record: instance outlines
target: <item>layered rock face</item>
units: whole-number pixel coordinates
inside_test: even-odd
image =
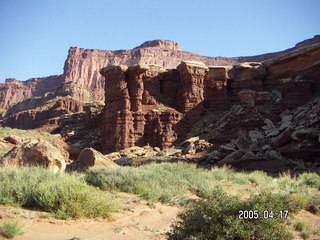
[[[207,66],[214,65],[233,65],[242,62],[251,62],[262,61],[275,58],[281,55],[292,51],[296,49],[301,49],[320,42],[320,36],[315,36],[314,38],[306,40],[298,44],[293,48],[280,52],[272,53],[249,57],[237,57],[233,58],[219,57],[207,57],[194,53],[179,50],[179,44],[173,41],[161,40],[148,41],[133,49],[129,50],[124,50],[112,51],[92,49],[85,49],[74,47],[70,48],[64,67],[64,73],[60,75],[41,78],[33,78],[26,81],[18,81],[14,79],[9,79],[4,83],[0,83],[0,109],[6,109],[13,104],[17,103],[31,97],[40,96],[47,92],[53,92],[60,86],[62,82],[67,82],[71,81],[89,90],[90,90],[91,98],[97,100],[104,100],[104,79],[99,73],[100,69],[108,65],[123,65],[130,66],[139,64],[156,65],[166,69],[175,68],[179,65],[181,61],[197,61],[205,63]]]
[[[193,53],[181,51],[179,49],[179,44],[172,41],[157,40],[153,41],[148,41],[137,47],[131,50],[108,51],[104,50],[94,50],[78,48],[74,47],[70,48],[67,60],[66,60],[64,69],[65,81],[74,81],[83,87],[90,89],[104,89],[104,78],[99,74],[99,70],[103,67],[109,65],[124,65],[129,66],[141,64],[154,65],[169,69],[174,68],[182,61],[189,60],[200,61],[209,64],[234,64],[238,62],[237,59],[218,57],[206,57]]]
[[[26,81],[20,81],[15,79],[9,78],[11,79],[6,79],[5,83],[0,83],[0,110],[7,109],[12,105],[34,96],[40,96],[47,92],[52,92],[56,90],[60,86],[63,81],[63,75],[57,75],[55,76],[51,76],[42,78],[38,78],[30,79]]]
[[[83,111],[84,104],[90,100],[90,93],[86,90],[74,84],[68,83],[70,84],[64,84],[53,93],[48,93],[41,97],[36,97],[27,99],[9,108],[3,118],[2,126],[24,129],[30,129],[41,128],[44,130],[54,129],[58,124],[58,120],[61,115],[71,113]]]
[[[207,66],[202,63],[184,61],[176,69],[166,70],[156,66],[138,65],[129,68],[123,65],[111,66],[102,69],[101,72],[105,79],[106,104],[102,120],[102,144],[106,152],[116,151],[135,145],[142,146],[148,144],[162,148],[170,146],[183,138],[202,117],[210,113],[214,116],[223,116],[223,118],[216,117],[218,128],[205,138],[213,142],[223,144],[238,136],[241,131],[250,131],[265,124],[264,120],[278,121],[280,112],[288,108],[294,108],[307,102],[315,95],[319,93],[320,59],[320,45],[316,45],[298,50],[271,61],[263,62],[252,62],[237,64],[232,67],[226,66]],[[226,116],[224,111],[230,111]]]
[[[180,48],[178,43],[166,40],[160,40],[148,41],[137,47],[130,50],[124,50],[112,51],[92,49],[85,49],[74,47],[70,48],[69,53],[64,68],[65,81],[73,81],[85,88],[90,89],[104,89],[104,79],[99,73],[100,69],[108,65],[124,65],[128,66],[145,64],[148,65],[156,65],[166,69],[170,69],[175,68],[179,65],[181,61],[194,61],[201,62],[208,66],[215,65],[226,65],[230,66],[242,62],[252,62],[269,60],[297,49],[307,47],[320,41],[319,35],[296,45],[296,47],[280,52],[273,53],[254,56],[228,58],[224,57],[210,57],[202,56],[198,54],[179,50]],[[100,93],[96,93],[96,97],[103,98],[101,91],[97,91]]]
[[[101,73],[106,79],[106,104],[102,119],[102,142],[105,152],[110,152],[115,151],[136,145],[144,145],[148,144],[163,147],[171,146],[178,136],[173,129],[173,125],[181,119],[182,115],[174,109],[158,105],[159,96],[151,94],[154,92],[161,93],[170,99],[169,94],[164,91],[163,87],[160,87],[160,79],[163,79],[164,69],[154,66],[149,66],[141,65],[130,67],[120,65],[118,66],[110,66],[102,69]]]

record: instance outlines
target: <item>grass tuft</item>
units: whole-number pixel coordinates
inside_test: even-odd
[[[0,228],[1,235],[6,238],[11,239],[17,236],[17,235],[21,235],[25,233],[25,226],[18,221],[16,220],[8,222],[7,222],[3,224]]]

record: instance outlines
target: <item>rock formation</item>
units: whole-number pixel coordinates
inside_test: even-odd
[[[305,161],[309,158],[319,159],[319,129],[318,102],[314,103],[312,99],[320,94],[320,48],[319,37],[315,37],[283,52],[252,57],[226,58],[210,58],[191,53],[180,51],[177,43],[163,40],[149,41],[131,50],[109,51],[71,48],[66,62],[64,75],[52,77],[57,82],[46,85],[47,78],[21,82],[12,79],[4,84],[3,98],[7,100],[3,103],[4,108],[15,101],[25,100],[8,108],[1,125],[20,128],[38,128],[49,130],[56,128],[56,133],[60,133],[65,140],[77,148],[72,157],[76,159],[83,148],[93,147],[106,153],[146,146],[151,148],[155,157],[161,150],[177,145],[187,139],[191,140],[179,151],[180,155],[189,158],[204,151],[211,151],[200,163],[205,164],[227,164],[254,169],[263,167],[268,171],[286,169],[287,165],[282,164],[283,160],[304,167],[299,161]],[[134,162],[131,157],[124,157],[119,153],[122,158],[116,160],[124,164],[130,164]],[[41,97],[29,98],[36,94],[40,94],[54,88],[54,93],[46,93]],[[91,100],[104,99],[104,104],[98,101]],[[266,61],[256,61],[260,59],[270,59]],[[14,95],[20,91],[21,95]]]
[[[64,171],[66,167],[66,161],[69,155],[66,151],[53,145],[47,141],[40,139],[34,139],[27,141],[15,146],[15,147],[2,158],[0,160],[0,164],[7,166],[37,166],[37,165],[45,167],[55,172]]]
[[[111,152],[137,145],[144,145],[149,144],[164,147],[170,146],[175,141],[177,136],[175,132],[172,128],[175,123],[179,121],[182,115],[174,109],[164,106],[160,106],[158,102],[160,98],[170,98],[170,92],[164,92],[164,88],[159,86],[166,84],[160,83],[164,79],[163,74],[171,75],[171,72],[167,73],[161,67],[140,65],[129,67],[122,65],[110,66],[102,69],[100,73],[106,77],[106,105],[102,120],[102,140],[105,152]],[[153,92],[158,93],[153,96]]]
[[[72,83],[67,83],[58,88],[55,93],[48,93],[41,97],[36,97],[27,99],[9,108],[3,118],[2,126],[24,129],[30,129],[41,128],[44,130],[51,130],[57,127],[59,117],[64,114],[83,111],[84,104],[90,100],[90,93],[86,90]]]
[[[243,132],[248,132],[265,125],[265,119],[278,122],[280,113],[286,109],[291,109],[308,102],[311,98],[319,93],[320,57],[320,43],[309,47],[296,50],[271,61],[242,63],[232,66],[216,66],[208,67],[202,63],[183,61],[176,69],[166,70],[156,66],[140,65],[129,67],[122,65],[105,67],[101,70],[101,74],[105,77],[106,91],[105,109],[102,120],[102,142],[105,152],[115,151],[136,145],[141,146],[148,144],[153,147],[167,148],[182,139],[206,116],[213,116],[212,122],[206,124],[215,126],[214,131],[207,129],[210,135],[204,133],[203,137],[215,144],[227,144],[231,139],[235,139]],[[278,133],[271,131],[266,137],[277,136]],[[200,132],[207,127],[200,128]]]
[[[119,166],[111,160],[106,157],[99,152],[92,148],[86,148],[81,151],[81,152],[77,160],[72,163],[71,166],[72,169],[80,171],[84,171],[89,168],[92,167],[96,166],[113,167],[115,168]]]
[[[26,81],[20,81],[12,78],[6,79],[5,83],[0,83],[0,110],[7,109],[12,105],[19,102],[32,97],[41,96],[47,92],[52,92],[56,90],[60,86],[63,81],[63,75],[55,75],[57,76],[52,76],[41,78],[36,78],[30,79]]]
[[[104,79],[99,73],[100,69],[108,65],[124,65],[128,66],[145,64],[150,65],[156,65],[166,69],[175,68],[179,65],[181,61],[195,61],[202,62],[208,66],[215,65],[233,65],[242,62],[260,62],[266,60],[275,58],[283,54],[315,44],[320,42],[320,36],[315,36],[314,38],[306,40],[298,44],[293,48],[281,52],[259,55],[260,56],[227,58],[225,57],[207,57],[194,53],[179,50],[179,44],[173,41],[161,40],[148,41],[133,49],[112,51],[92,49],[84,49],[76,47],[71,47],[64,65],[64,73],[60,75],[41,78],[35,78],[24,81],[18,81],[14,79],[7,79],[5,83],[0,83],[0,109],[6,109],[13,104],[17,103],[31,97],[40,96],[47,92],[54,92],[62,83],[71,81],[89,90],[91,94],[91,99],[104,100]]]

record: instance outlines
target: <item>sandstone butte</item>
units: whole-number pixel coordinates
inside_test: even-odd
[[[176,68],[182,61],[197,61],[202,62],[208,66],[213,65],[233,65],[242,62],[259,62],[277,57],[292,50],[304,48],[320,41],[320,36],[317,36],[299,43],[293,48],[280,52],[272,53],[249,57],[236,57],[232,58],[220,57],[210,57],[202,56],[198,54],[179,50],[179,44],[175,42],[166,40],[160,40],[148,41],[133,49],[129,50],[120,50],[114,51],[91,49],[84,49],[76,47],[71,47],[66,60],[63,74],[48,77],[34,78],[24,81],[20,81],[13,78],[6,79],[5,83],[0,83],[0,109],[5,110],[10,106],[31,97],[41,96],[47,92],[54,92],[64,82],[73,82],[89,90],[93,99],[104,100],[104,78],[99,74],[100,69],[108,65],[123,65],[130,66],[139,64],[156,65],[166,69]]]
[[[295,50],[271,60],[260,62],[249,62],[237,64],[233,66],[206,66],[203,62],[183,61],[174,69],[167,70],[158,66],[146,65],[127,66],[123,65],[112,65],[101,69],[101,73],[105,78],[106,87],[105,92],[105,109],[102,116],[102,145],[105,152],[118,151],[127,147],[149,145],[155,147],[166,148],[184,139],[198,121],[209,112],[214,116],[218,117],[233,106],[238,105],[242,107],[239,111],[229,113],[236,117],[227,127],[221,126],[213,142],[223,144],[238,136],[241,131],[250,131],[265,124],[265,119],[279,121],[280,115],[284,110],[292,109],[306,103],[320,93],[320,44],[315,44],[309,47]]]

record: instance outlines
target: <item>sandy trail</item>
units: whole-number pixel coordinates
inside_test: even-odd
[[[1,215],[0,224],[12,219],[17,219],[26,225],[26,232],[21,236],[16,237],[17,240],[68,240],[73,239],[78,240],[105,240],[156,239],[154,240],[166,239],[165,232],[169,230],[171,225],[180,209],[179,207],[156,203],[150,203],[133,195],[125,194],[121,194],[121,201],[125,202],[124,206],[126,210],[115,215],[113,221],[103,220],[58,220],[50,217],[43,219],[44,213],[9,207],[0,207],[0,213]]]

